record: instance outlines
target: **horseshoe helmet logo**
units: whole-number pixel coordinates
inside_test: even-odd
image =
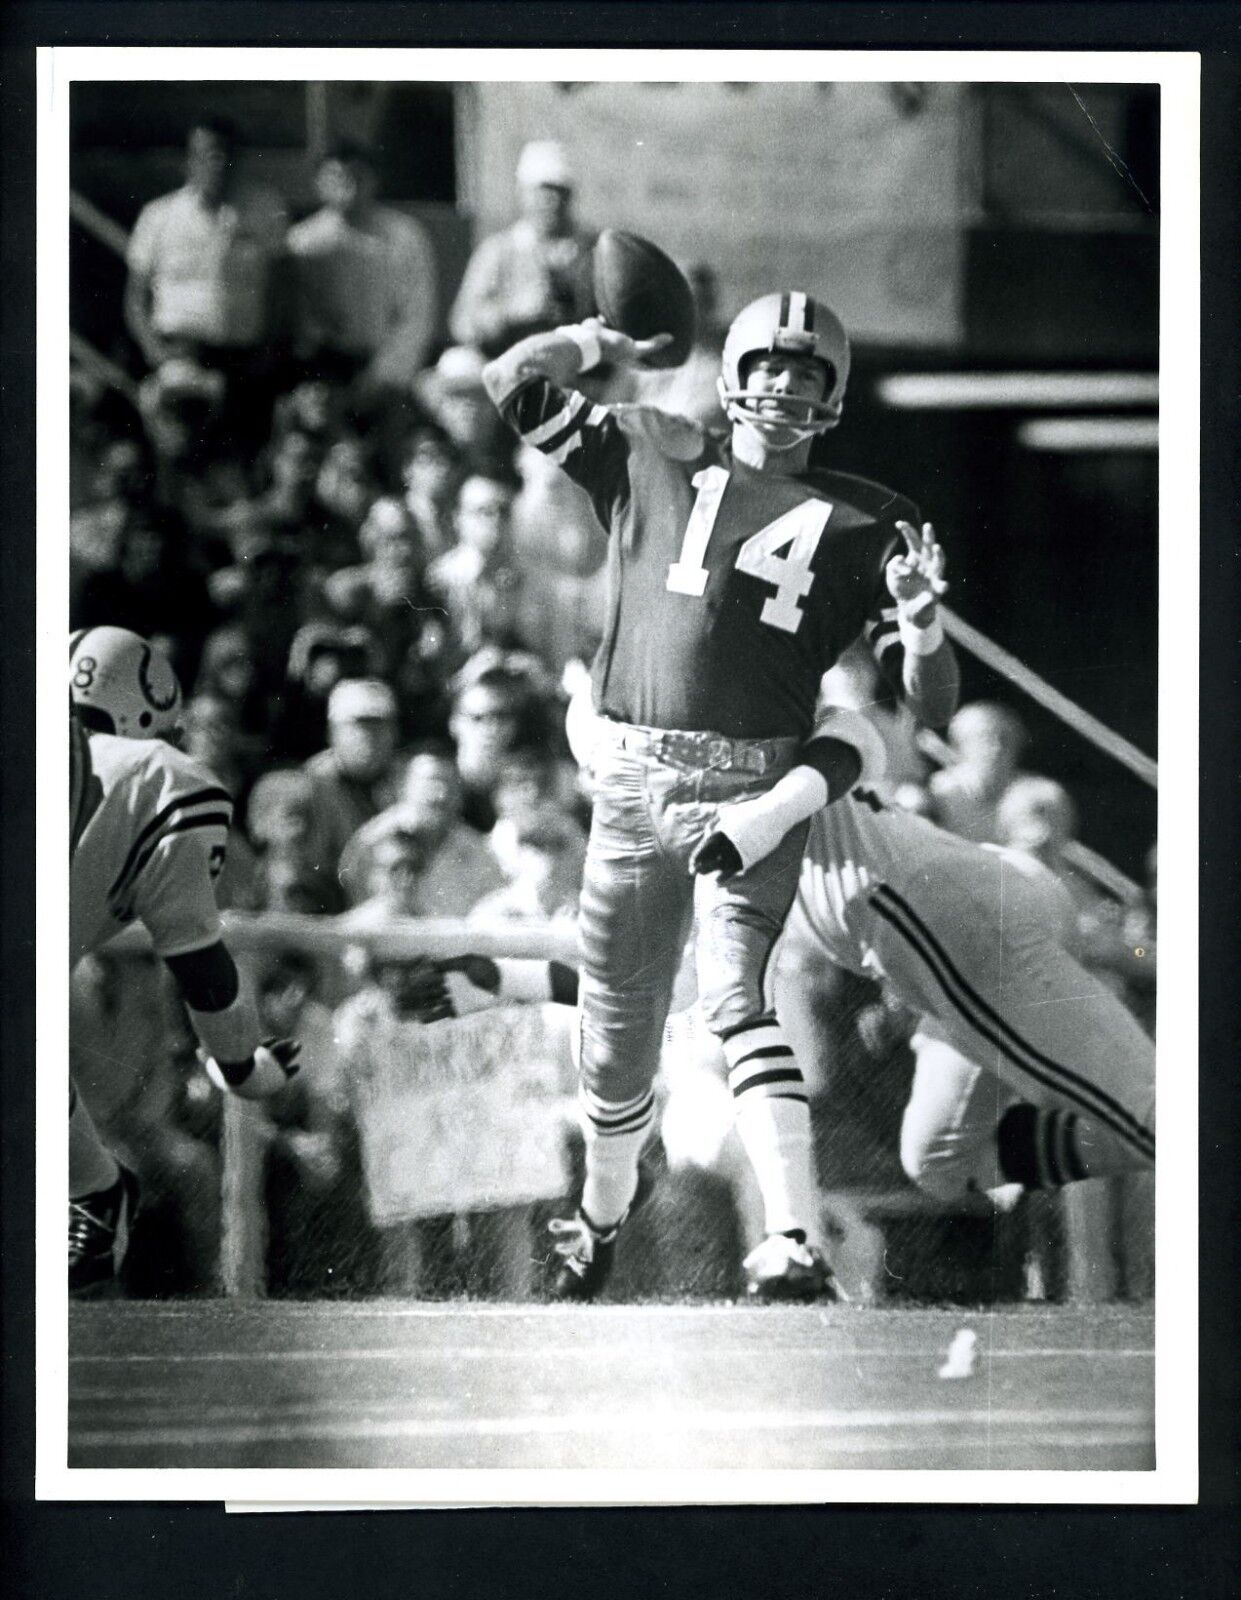
[[[140,688],[146,700],[156,711],[167,712],[175,706],[179,698],[179,687],[174,673],[161,656],[159,663],[160,675],[165,679],[165,690],[162,694],[159,688],[152,680],[153,653],[149,645],[144,645],[139,663],[138,674]]]

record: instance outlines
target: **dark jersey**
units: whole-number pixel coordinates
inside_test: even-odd
[[[641,408],[607,408],[536,378],[516,389],[501,409],[524,441],[544,452],[587,490],[609,538],[609,619],[593,672],[596,710],[628,723],[756,738],[809,734],[822,676],[863,633],[889,670],[900,652],[894,606],[884,583],[884,565],[903,545],[895,520],[920,521],[916,506],[886,488],[850,475],[816,470],[794,478],[763,474],[731,459],[718,443],[692,425]]]

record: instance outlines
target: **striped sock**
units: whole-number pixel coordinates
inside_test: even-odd
[[[622,1221],[637,1188],[639,1158],[649,1138],[654,1119],[654,1094],[651,1088],[625,1102],[607,1102],[583,1086],[579,1097],[585,1144],[586,1175],[580,1211],[598,1231],[606,1231]]]
[[[767,1016],[733,1031],[722,1040],[734,1099],[736,1128],[762,1195],[767,1233],[799,1234],[817,1241],[819,1204],[814,1176],[809,1107],[804,1079],[774,1017]]]
[[[1000,1119],[996,1135],[1000,1169],[1006,1181],[1020,1183],[1029,1188],[1056,1188],[1093,1175],[1081,1150],[1079,1117],[1074,1113],[1057,1110],[1041,1110],[1033,1105],[1022,1103],[1009,1108]]]

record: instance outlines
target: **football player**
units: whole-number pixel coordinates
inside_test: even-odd
[[[70,642],[70,968],[130,922],[139,919],[174,977],[206,1056],[208,1074],[218,1087],[246,1098],[262,1098],[282,1088],[296,1071],[297,1045],[291,1041],[261,1041],[257,1015],[222,936],[213,884],[223,865],[232,811],[231,798],[208,771],[174,747],[180,731],[181,691],[171,665],[147,641],[123,628],[98,627],[74,633]],[[105,1147],[81,1096],[70,1086],[69,1288],[74,1296],[105,1293],[115,1282],[137,1199],[137,1180]]]
[[[752,1280],[782,1293],[791,1281],[830,1291],[830,1277],[818,1246],[809,1184],[810,1122],[804,1080],[764,990],[770,956],[794,897],[808,816],[855,785],[859,765],[853,748],[826,736],[805,752],[821,678],[847,646],[863,634],[923,720],[941,726],[955,710],[959,673],[937,616],[944,553],[910,501],[867,479],[809,467],[812,442],[839,422],[850,365],[849,343],[835,314],[803,292],[764,296],[739,313],[725,340],[718,394],[732,432],[721,442],[692,423],[643,408],[595,405],[576,386],[601,363],[630,367],[664,346],[666,336],[638,342],[595,321],[526,338],[488,365],[483,377],[493,400],[523,442],[543,452],[586,490],[609,537],[609,618],[593,670],[593,702],[603,730],[595,756],[593,819],[582,894],[581,1076],[587,1174],[577,1216],[563,1233],[557,1297],[593,1299],[608,1277],[618,1232],[634,1201],[654,1112],[652,1087],[676,969],[693,919],[700,1004],[728,1059],[740,1136],[755,1165],[788,1176],[785,1192],[768,1206],[766,1246],[747,1259]],[[755,832],[765,808],[770,842],[735,877],[691,876],[688,862],[720,805],[750,800]],[[778,806],[769,801],[775,783],[792,772]]]

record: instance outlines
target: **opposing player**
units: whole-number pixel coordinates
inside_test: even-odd
[[[261,1041],[257,1014],[222,938],[213,884],[223,865],[233,805],[229,795],[207,771],[174,747],[181,716],[181,690],[169,662],[141,637],[121,628],[99,627],[76,633],[70,640],[70,968],[135,919],[141,921],[174,977],[208,1058],[207,1070],[216,1086],[247,1098],[261,1098],[283,1087],[296,1070],[297,1045],[290,1041]],[[137,1198],[137,1180],[104,1146],[83,1099],[70,1084],[69,1288],[74,1296],[105,1293],[115,1281]]]
[[[863,632],[925,721],[941,725],[954,710],[959,676],[935,612],[943,555],[910,501],[866,479],[809,468],[810,444],[840,420],[851,356],[844,330],[831,310],[802,292],[752,302],[731,325],[723,353],[719,395],[732,432],[722,445],[695,425],[645,409],[596,405],[574,388],[599,362],[630,366],[662,347],[593,323],[532,336],[488,365],[483,378],[498,408],[524,442],[544,452],[587,491],[609,537],[610,618],[593,668],[593,699],[604,730],[594,762],[594,809],[582,897],[581,1073],[587,1172],[578,1215],[562,1228],[557,1296],[589,1300],[609,1275],[618,1232],[637,1194],[640,1155],[652,1132],[654,1074],[674,978],[693,915],[699,991],[705,1019],[726,1053],[741,1138],[753,1162],[789,1179],[767,1216],[768,1238],[746,1261],[752,1281],[781,1293],[790,1282],[827,1287],[809,1183],[810,1122],[804,1080],[763,988],[770,957],[794,897],[808,815],[855,784],[858,767],[853,747],[825,737],[801,760],[822,675]],[[767,844],[733,881],[689,876],[689,859],[720,805],[746,798],[762,812],[773,786],[796,766],[796,778],[767,816]]]
[[[864,782],[812,819],[795,902],[779,955],[786,966],[810,968],[825,955],[850,971],[885,982],[898,1000],[921,1017],[934,1019],[935,1033],[965,1059],[1004,1082],[1016,1098],[1000,1115],[993,1136],[973,1138],[952,1163],[954,1187],[986,1189],[999,1182],[1045,1187],[1152,1165],[1155,1152],[1154,1045],[1113,991],[1082,967],[1070,951],[1073,911],[1045,869],[1015,853],[972,844],[907,813],[886,807]],[[741,868],[748,822],[744,803],[721,809],[695,867],[727,877]],[[864,717],[833,708],[820,726],[881,761],[877,738]]]

